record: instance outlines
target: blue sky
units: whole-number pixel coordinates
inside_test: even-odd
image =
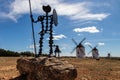
[[[31,0],[32,6],[33,16],[36,20],[39,15],[43,15],[44,13],[42,9],[42,5],[46,5],[48,4],[52,7],[52,11],[55,8],[57,12],[58,16],[58,27],[54,26],[54,43],[58,45],[59,45],[60,48],[62,52],[61,55],[72,56],[70,55],[75,55],[75,52],[71,54],[72,49],[76,46],[72,41],[71,39],[73,38],[79,43],[86,36],[86,40],[82,43],[85,47],[86,51],[86,56],[91,56],[91,54],[87,54],[91,49],[86,45],[89,44],[94,47],[94,46],[98,44],[100,46],[96,47],[99,49],[100,56],[107,56],[107,53],[110,52],[112,56],[119,56],[120,58],[120,44],[119,46],[120,38],[120,21],[120,14],[119,16],[120,10],[120,0]],[[29,11],[28,0],[0,0],[0,48],[7,49],[7,50],[20,51],[18,52],[25,51],[33,51],[33,45],[31,25],[29,14]],[[38,53],[39,45],[39,40],[40,36],[37,34],[41,31],[40,23],[36,23],[35,25],[34,23],[35,35],[36,41],[37,51]],[[44,38],[44,43],[43,52],[48,54],[49,50],[47,37],[48,39],[49,35],[47,33]],[[50,15],[53,12],[51,11]]]

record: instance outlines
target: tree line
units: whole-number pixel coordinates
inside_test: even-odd
[[[34,56],[34,53],[33,53],[29,51],[21,52],[9,51],[11,50],[0,49],[0,57],[14,57],[27,56],[27,57],[30,56]]]

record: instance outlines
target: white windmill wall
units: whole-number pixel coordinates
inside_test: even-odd
[[[99,57],[99,55],[98,50],[92,50],[92,54],[93,58],[98,59]]]
[[[76,50],[76,57],[79,58],[84,58],[85,56],[85,48],[83,47],[77,47]]]

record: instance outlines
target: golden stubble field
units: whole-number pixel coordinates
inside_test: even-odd
[[[76,80],[120,80],[120,58],[119,60],[117,59],[103,59],[103,58],[98,61],[97,61],[93,59],[87,58],[83,59],[73,58],[63,58],[66,60],[70,63],[74,65],[76,67],[78,75],[77,76]],[[0,57],[0,80],[9,80],[14,78],[20,75],[18,70],[16,69],[16,65],[17,63],[16,62],[19,57]]]

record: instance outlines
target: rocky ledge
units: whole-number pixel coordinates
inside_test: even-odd
[[[75,79],[77,76],[77,71],[75,67],[71,64],[70,64],[66,61],[62,59],[58,59],[53,57],[50,58],[46,57],[41,57],[37,58],[31,58],[33,59],[27,58],[21,58],[17,60],[17,69],[19,70],[20,74],[24,76],[26,80],[75,80]]]

